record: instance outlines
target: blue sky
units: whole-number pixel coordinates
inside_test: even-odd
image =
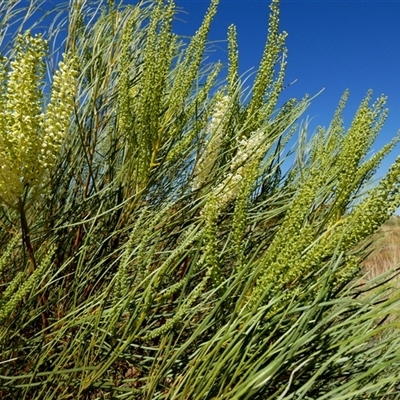
[[[383,93],[388,96],[389,117],[374,148],[375,151],[394,136],[400,128],[400,1],[367,1],[281,0],[281,29],[287,31],[289,35],[287,41],[288,52],[287,83],[297,80],[285,93],[283,97],[301,97],[306,93],[313,95],[326,88],[315,100],[304,116],[313,117],[311,125],[312,131],[317,125],[327,126],[341,96],[346,89],[350,89],[350,97],[345,114],[345,124],[349,127],[353,115],[368,89],[374,90],[374,98]],[[220,0],[218,12],[213,23],[209,38],[214,41],[226,39],[227,27],[232,23],[236,25],[238,33],[240,65],[241,74],[258,66],[264,46],[267,31],[270,0]],[[178,15],[179,20],[175,24],[176,33],[192,35],[199,26],[210,1],[196,0],[176,0],[176,4],[186,12]],[[226,42],[217,42],[213,57],[226,61]],[[380,175],[399,154],[400,145],[378,171]]]

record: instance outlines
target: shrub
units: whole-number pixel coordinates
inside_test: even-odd
[[[308,138],[306,125],[296,125],[310,101],[308,97],[279,104],[286,64],[285,32],[279,32],[279,0],[272,0],[267,42],[249,102],[245,102],[239,70],[235,27],[228,30],[229,67],[226,83],[216,84],[221,64],[205,65],[203,58],[208,32],[219,1],[213,0],[200,27],[187,46],[172,31],[175,3],[159,1],[133,6],[116,6],[112,0],[96,8],[95,3],[75,1],[69,9],[67,38],[57,53],[46,53],[51,66],[59,51],[67,58],[53,77],[53,94],[47,103],[42,99],[44,47],[42,39],[22,33],[16,36],[4,62],[0,112],[16,124],[21,122],[15,113],[29,92],[34,100],[23,104],[31,120],[23,127],[3,122],[0,131],[2,151],[0,185],[2,199],[0,324],[0,387],[2,398],[252,399],[327,399],[396,398],[400,357],[396,320],[383,324],[400,304],[400,293],[385,275],[363,284],[359,273],[372,235],[400,204],[398,189],[400,158],[378,184],[366,192],[372,175],[398,138],[368,159],[367,155],[386,117],[384,96],[371,104],[372,92],[363,100],[348,130],[341,117],[349,93],[345,92],[329,127]],[[299,128],[299,139],[295,159],[289,168],[283,167],[287,144]],[[32,88],[26,91],[11,82],[18,68],[27,68]],[[3,3],[1,13],[4,24],[16,17],[19,8]],[[49,131],[58,139],[50,145],[49,160],[43,161]],[[47,121],[60,115],[59,126]],[[55,38],[62,33],[55,29],[48,37]],[[32,149],[21,148],[26,137]]]

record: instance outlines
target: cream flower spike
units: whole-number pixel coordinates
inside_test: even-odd
[[[73,66],[75,60],[64,55],[64,61],[60,62],[59,69],[55,74],[51,90],[51,100],[43,113],[43,86],[45,70],[44,58],[47,50],[47,43],[40,35],[32,36],[29,31],[17,38],[14,57],[7,66],[9,60],[4,56],[0,63],[0,76],[1,80],[0,105],[0,200],[6,204],[14,207],[26,195],[26,191],[32,189],[36,190],[45,185],[49,178],[49,170],[54,164],[60,150],[61,145],[69,126],[74,104],[75,84],[76,71]]]
[[[193,190],[197,190],[203,186],[209,178],[214,166],[214,164],[218,157],[223,138],[223,123],[224,117],[228,110],[230,100],[229,96],[217,95],[218,97],[214,107],[213,113],[207,127],[209,138],[206,148],[199,161],[196,167],[194,183],[193,184]]]

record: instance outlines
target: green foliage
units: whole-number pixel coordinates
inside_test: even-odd
[[[310,101],[308,97],[279,104],[286,64],[285,34],[279,31],[279,0],[272,1],[267,42],[249,100],[245,102],[239,70],[239,56],[235,27],[228,27],[228,75],[225,83],[216,84],[221,65],[204,64],[207,37],[218,2],[213,0],[198,31],[187,45],[173,33],[174,1],[157,1],[125,7],[108,2],[74,1],[53,18],[66,17],[66,41],[53,53],[46,53],[42,40],[28,35],[11,37],[5,56],[25,69],[32,62],[26,90],[17,85],[3,62],[1,106],[10,120],[0,119],[2,163],[13,163],[16,185],[30,184],[38,189],[28,202],[16,191],[17,207],[2,196],[0,243],[0,398],[77,399],[365,399],[398,398],[400,352],[399,323],[392,315],[400,305],[400,293],[389,273],[366,283],[360,277],[361,262],[368,251],[372,235],[400,204],[399,192],[400,158],[394,163],[385,177],[368,191],[375,170],[398,141],[398,137],[368,159],[369,152],[387,115],[384,96],[371,105],[372,92],[368,93],[347,130],[342,115],[349,93],[344,94],[328,128],[319,128],[313,136],[307,137],[307,123],[296,126]],[[57,54],[68,54],[67,60],[53,77],[49,106],[44,105],[42,79],[46,56],[51,66]],[[24,12],[19,3],[0,5],[4,26]],[[60,117],[59,125],[37,122],[16,127],[18,110],[35,120]],[[298,129],[299,139],[293,164],[284,170],[288,145]],[[39,139],[29,151],[13,139],[18,137]],[[37,166],[46,166],[46,185],[36,184]],[[50,131],[57,139],[51,146],[42,140]],[[26,91],[32,97],[31,101],[18,108]],[[62,34],[59,27],[48,33],[51,40]],[[49,159],[41,163],[46,146],[51,148]],[[38,6],[33,2],[27,16]]]

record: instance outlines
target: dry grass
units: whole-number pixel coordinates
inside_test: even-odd
[[[390,270],[390,269],[400,267],[400,216],[395,215],[388,220],[376,234],[376,240],[374,244],[375,249],[372,252],[367,258],[365,262],[365,271],[367,280],[372,279]]]
[[[362,272],[364,276],[363,281],[367,286],[380,281],[386,286],[388,290],[386,299],[389,299],[393,293],[394,297],[400,288],[400,216],[394,215],[387,221],[373,237],[373,245],[374,249],[364,262],[364,269]],[[390,314],[383,319],[386,325],[390,324],[392,327],[385,331],[373,336],[373,343],[382,342],[385,340],[389,332],[397,334],[398,330],[398,321],[400,321],[400,310],[394,309]]]

